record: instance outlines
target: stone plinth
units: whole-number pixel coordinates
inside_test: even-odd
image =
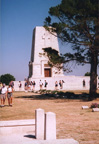
[[[86,106],[82,106],[82,109],[88,109],[90,107]]]
[[[36,109],[35,112],[35,133],[36,139],[39,139],[44,140],[44,110],[42,109]]]
[[[99,112],[99,108],[94,108],[93,107],[92,112]]]
[[[56,117],[55,113],[51,112],[47,112],[45,115],[45,132],[44,139],[47,140],[55,140],[56,138]]]

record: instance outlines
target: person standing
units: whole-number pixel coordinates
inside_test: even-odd
[[[3,85],[2,84],[0,81],[0,93],[1,95],[1,90]]]
[[[39,83],[40,89],[42,89],[43,84],[41,80],[40,81]]]
[[[58,82],[56,80],[55,85],[55,90],[59,89],[58,88]]]
[[[24,87],[26,93],[27,91],[28,84],[27,81],[25,81],[25,84]]]
[[[35,90],[35,87],[36,83],[37,82],[33,81],[33,90]]]
[[[12,81],[8,84],[10,84],[13,89],[14,89],[14,82]]]
[[[33,82],[31,80],[30,85],[30,91],[33,91]]]
[[[61,87],[63,90],[63,84],[65,83],[63,79],[62,81],[62,85]]]
[[[48,83],[45,79],[45,82],[44,87],[47,88]]]
[[[11,86],[10,84],[7,90],[7,94],[8,102],[9,106],[12,106],[12,98],[13,88]]]
[[[59,81],[60,89],[62,89],[62,81],[61,80]]]
[[[1,92],[0,96],[1,100],[1,107],[4,107],[5,103],[5,101],[7,93],[7,89],[4,83],[2,89],[1,87]]]
[[[83,87],[87,86],[86,85],[86,83],[84,79],[83,80]]]
[[[19,91],[21,91],[22,85],[21,81],[20,80],[18,85],[19,87]]]

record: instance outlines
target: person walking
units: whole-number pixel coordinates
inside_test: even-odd
[[[40,80],[39,85],[40,87],[40,91],[42,88],[43,84],[41,80]]]
[[[11,85],[9,85],[7,90],[7,94],[8,102],[9,106],[12,106],[12,99],[13,87],[12,89]]]
[[[48,83],[45,79],[44,87],[47,88]]]
[[[5,105],[5,101],[7,93],[7,89],[4,83],[3,86],[1,89],[0,100],[1,98],[1,107],[4,107]]]

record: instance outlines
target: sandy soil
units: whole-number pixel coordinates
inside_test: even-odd
[[[99,144],[99,112],[92,112],[92,109],[86,109],[82,110],[81,106],[85,105],[89,106],[93,103],[99,103],[99,99],[97,99],[93,101],[83,101],[78,99],[74,100],[66,99],[61,99],[47,98],[43,99],[41,95],[38,96],[40,97],[36,99],[36,97],[37,95],[30,92],[27,93],[23,92],[14,92],[13,95],[13,107],[9,107],[6,98],[6,102],[5,107],[1,108],[0,109],[0,120],[11,120],[26,119],[30,119],[35,118],[35,109],[40,108],[44,109],[46,113],[47,112],[50,111],[56,113],[57,123],[57,138],[63,139],[64,138],[73,138],[78,141],[79,141],[80,144]]]

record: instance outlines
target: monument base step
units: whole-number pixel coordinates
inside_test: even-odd
[[[79,142],[71,138],[72,139],[63,139],[49,140],[38,140],[33,138],[32,135],[26,135],[12,134],[13,135],[0,136],[0,140],[1,144],[9,144],[7,143],[12,144],[79,144]]]

